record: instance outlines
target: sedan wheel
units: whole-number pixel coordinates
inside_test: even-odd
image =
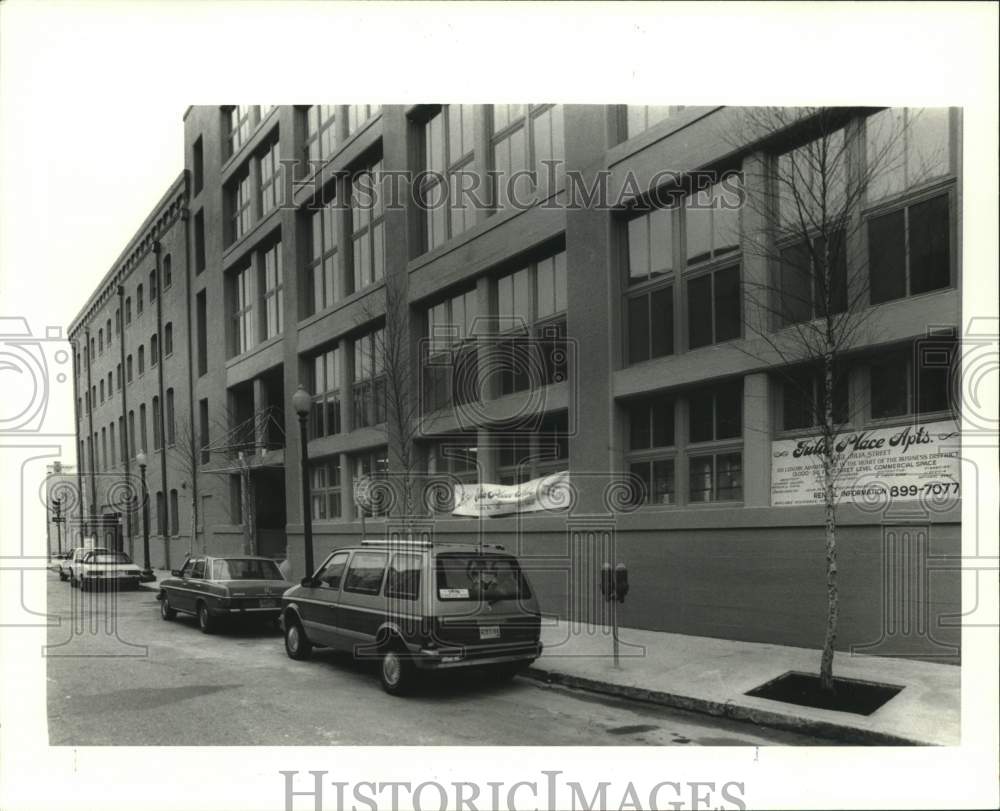
[[[166,593],[161,593],[160,609],[161,619],[168,621],[173,620],[176,616],[176,610],[169,605],[169,600]]]
[[[200,630],[206,634],[210,634],[214,632],[215,628],[215,622],[209,611],[206,604],[200,603],[198,609],[198,621]]]
[[[311,655],[313,646],[298,621],[294,619],[285,619],[285,641],[286,653],[291,659],[300,661],[308,659]]]

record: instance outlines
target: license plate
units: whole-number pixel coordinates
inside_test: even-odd
[[[265,608],[276,607],[277,605],[277,599],[260,599],[260,606]]]
[[[480,639],[494,639],[500,637],[500,629],[498,625],[494,625],[490,626],[480,626],[479,631]]]

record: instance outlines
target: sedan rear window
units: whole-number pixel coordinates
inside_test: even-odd
[[[444,600],[483,600],[490,602],[501,600],[531,598],[530,590],[516,559],[512,557],[497,555],[449,554],[438,556],[436,569],[438,596]]]
[[[222,559],[213,561],[212,579],[217,580],[284,580],[283,576],[275,563],[270,560],[240,559]]]
[[[126,564],[131,563],[130,557],[123,553],[91,553],[85,557],[83,562],[87,563],[108,564]]]

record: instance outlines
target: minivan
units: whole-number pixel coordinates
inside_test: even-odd
[[[281,617],[287,655],[294,660],[308,659],[315,645],[351,652],[357,659],[378,659],[381,684],[390,695],[410,693],[419,673],[466,668],[485,669],[502,678],[511,678],[541,655],[540,629],[541,617],[537,599],[517,558],[495,545],[375,540],[333,551],[313,574],[283,593]]]

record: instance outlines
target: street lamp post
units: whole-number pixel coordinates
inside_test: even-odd
[[[309,479],[307,421],[312,405],[312,398],[302,385],[299,385],[292,398],[292,405],[298,417],[300,432],[300,460],[302,487],[302,501],[304,541],[305,568],[307,577],[312,577],[314,570],[311,508],[310,477]]]
[[[147,582],[155,579],[150,564],[149,537],[149,524],[148,495],[146,477],[147,456],[141,448],[136,455],[136,461],[139,466],[141,483],[143,539],[144,567],[141,575]]]
[[[57,553],[62,554],[61,541],[61,526],[63,519],[61,510],[62,506],[62,498],[55,498],[53,502],[54,513],[53,522],[56,526],[57,532]]]

